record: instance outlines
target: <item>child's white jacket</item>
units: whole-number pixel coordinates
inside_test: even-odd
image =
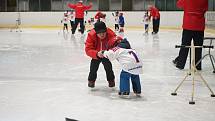
[[[67,18],[69,17],[64,17],[62,21],[64,25],[65,24],[68,24],[69,19]]]
[[[116,47],[110,50],[106,51],[105,50],[103,54],[105,58],[107,58],[111,61],[115,59],[119,62],[122,67],[123,70],[132,74],[139,75],[137,74],[142,74],[143,72],[142,66],[142,62],[137,54],[137,52],[133,49],[126,49],[118,47]]]

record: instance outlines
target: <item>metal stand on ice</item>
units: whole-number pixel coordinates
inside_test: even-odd
[[[208,53],[203,56],[196,64],[197,65],[207,56],[209,56],[213,69],[213,73],[215,73],[215,67],[214,62],[215,64],[215,59],[213,55],[211,53],[211,48],[209,48],[208,51]],[[215,40],[215,37],[205,37],[204,40],[210,40],[210,46],[212,46],[212,43],[214,42],[211,42]]]
[[[195,82],[195,78],[196,74],[199,75],[204,84],[205,84],[211,93],[211,97],[215,97],[214,93],[210,87],[209,86],[207,82],[198,71],[196,68],[195,59],[195,48],[213,48],[213,46],[194,46],[194,44],[192,40],[191,46],[182,46],[184,45],[180,46],[176,45],[176,48],[190,48],[191,50],[191,67],[188,71],[185,77],[184,78],[177,87],[173,93],[171,93],[171,95],[176,96],[177,94],[177,92],[176,92],[180,87],[189,75],[191,74],[192,80],[192,90],[191,101],[189,101],[189,104],[195,104],[195,101],[193,100],[194,98],[194,92]]]

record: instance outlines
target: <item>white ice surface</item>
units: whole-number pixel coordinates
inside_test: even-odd
[[[215,121],[215,98],[210,97],[210,93],[199,77],[196,77],[195,93],[194,97],[195,105],[190,105],[192,85],[190,78],[178,89],[178,96],[171,96],[171,94],[184,77],[188,68],[188,61],[185,70],[179,70],[175,68],[171,62],[177,55],[179,50],[173,47],[181,42],[181,31],[165,30],[161,30],[158,35],[151,35],[145,36],[143,31],[139,31],[127,30],[124,36],[128,38],[132,47],[138,51],[143,60],[144,74],[141,75],[142,93],[142,98],[135,98],[134,96],[130,99],[122,99],[117,96],[119,83],[120,65],[114,60],[113,65],[116,78],[116,89],[109,89],[107,86],[106,76],[102,64],[100,66],[96,83],[96,88],[93,92],[87,88],[87,79],[89,71],[90,58],[85,55],[84,48],[84,44],[86,36],[82,36],[77,32],[75,36],[71,36],[71,32],[67,34],[60,33],[56,30],[40,30],[26,29],[21,32],[9,32],[9,30],[0,30],[0,121],[64,121],[66,117],[82,121]],[[215,88],[215,76],[210,62],[208,58],[203,60],[203,70],[200,72],[214,92]],[[203,54],[209,52],[204,49]],[[211,35],[206,33],[206,36],[215,36]],[[215,54],[214,50],[212,50],[213,55]]]

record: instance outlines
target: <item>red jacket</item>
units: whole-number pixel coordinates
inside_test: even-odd
[[[177,3],[177,5],[178,7],[183,9],[184,10],[183,25],[183,29],[199,31],[204,31],[205,27],[205,19],[204,15],[208,9],[208,0],[178,0]]]
[[[153,17],[153,19],[157,19],[160,18],[160,14],[158,9],[156,7],[152,6],[149,8],[150,14],[149,18],[150,16],[150,18]]]
[[[69,7],[75,10],[76,13],[74,14],[76,15],[75,18],[84,18],[84,11],[88,10],[93,6],[91,5],[87,6],[83,5],[84,4],[79,2],[76,4],[68,4],[68,8]]]
[[[97,53],[102,50],[107,50],[111,48],[113,48],[113,47],[115,43],[116,34],[111,30],[112,29],[107,28],[107,34],[105,39],[104,40],[100,40],[97,36],[95,31],[93,28],[88,34],[88,35],[85,45],[85,51],[88,56],[94,59],[98,59],[97,57]]]
[[[95,16],[94,18],[96,19],[105,18],[106,15],[99,11],[98,11]]]

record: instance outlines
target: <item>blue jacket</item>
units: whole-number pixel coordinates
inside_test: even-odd
[[[124,24],[122,25],[126,24],[124,22],[124,17],[123,16],[119,16],[119,24],[121,25]]]

